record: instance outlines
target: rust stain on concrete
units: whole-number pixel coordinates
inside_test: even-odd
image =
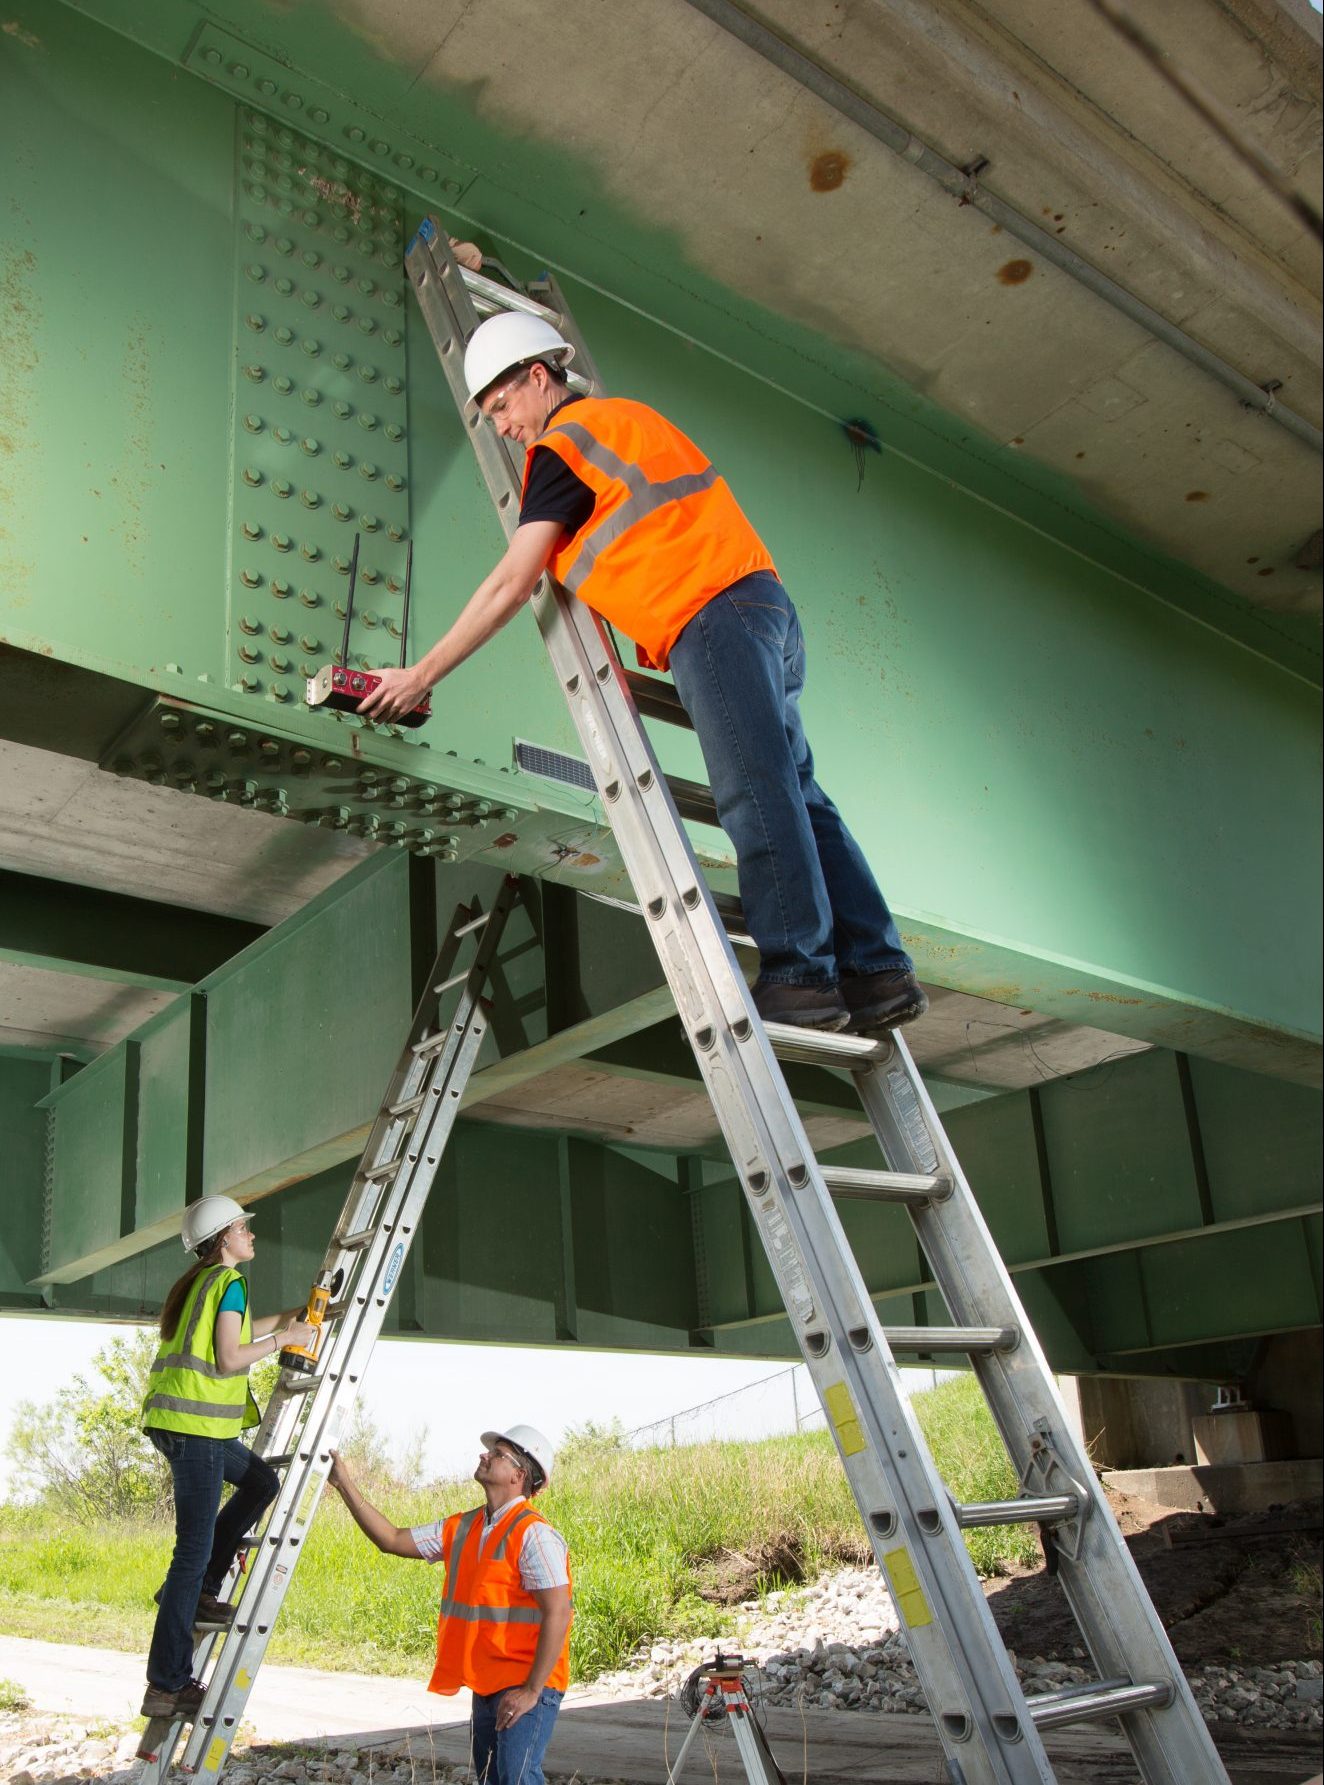
[[[1008,286],[1015,286],[1023,283],[1030,278],[1034,270],[1032,262],[1026,259],[1018,258],[1009,261],[999,268],[996,275],[999,282]]]
[[[850,158],[840,150],[827,150],[818,154],[810,163],[809,182],[812,189],[817,192],[833,191],[841,187],[851,164]]]

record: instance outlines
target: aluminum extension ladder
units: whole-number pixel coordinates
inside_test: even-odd
[[[195,1675],[206,1678],[206,1696],[179,1763],[180,1771],[216,1778],[223,1768],[329,1472],[330,1454],[347,1429],[360,1385],[452,1129],[463,1092],[488,1025],[483,993],[507,917],[518,898],[516,881],[505,880],[489,912],[461,906],[436,960],[331,1238],[322,1268],[332,1278],[332,1297],[313,1374],[283,1370],[256,1435],[253,1448],[284,1475],[261,1537],[249,1546],[247,1579],[230,1632],[206,1631],[195,1653]],[[167,1777],[184,1725],[162,1719],[147,1724],[138,1752],[146,1759],[139,1785],[154,1785]],[[455,967],[469,937],[476,942],[469,966]],[[221,1594],[228,1598],[241,1578],[236,1567]]]
[[[1084,1719],[1117,1718],[1147,1785],[1226,1785],[1226,1772],[1082,1448],[1071,1433],[1049,1369],[902,1037],[873,1040],[761,1023],[678,815],[715,816],[706,790],[667,784],[639,715],[688,723],[670,685],[624,670],[597,616],[544,577],[531,602],[628,872],[874,1548],[905,1627],[911,1655],[957,1785],[1053,1780],[1040,1730]],[[1099,1676],[1090,1687],[1024,1697],[962,1541],[963,1526],[1035,1521],[1053,1546],[1060,1578]],[[959,1506],[945,1489],[901,1390],[893,1350],[965,1355],[975,1370],[1023,1488],[1016,1501]],[[552,276],[521,292],[457,266],[440,223],[429,217],[406,249],[406,267],[457,408],[464,411],[463,348],[483,316],[513,308],[545,317],[575,346],[571,388],[601,392],[592,356]],[[835,1210],[832,1195],[897,1202],[908,1210],[953,1325],[883,1330]],[[887,1169],[844,1169],[817,1164],[777,1058],[849,1070],[878,1140]],[[521,479],[511,449],[477,414],[464,424],[507,536],[517,525]]]

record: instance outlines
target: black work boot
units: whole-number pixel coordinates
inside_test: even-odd
[[[863,1035],[878,1034],[914,1021],[923,1015],[929,1006],[927,996],[913,973],[905,970],[891,970],[868,975],[844,976],[841,982],[841,992],[848,1010],[850,1032]]]
[[[837,984],[802,985],[771,983],[758,980],[752,988],[753,1001],[763,1021],[829,1031],[842,1030],[850,1017]]]

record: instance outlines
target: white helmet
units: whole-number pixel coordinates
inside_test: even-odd
[[[555,1452],[550,1442],[540,1431],[528,1424],[516,1424],[502,1432],[486,1431],[481,1436],[481,1442],[488,1451],[500,1442],[507,1443],[530,1458],[541,1472],[542,1480],[533,1484],[535,1491],[550,1481]]]
[[[505,373],[532,361],[543,359],[564,366],[573,358],[574,350],[549,322],[523,312],[513,311],[492,316],[481,324],[471,338],[465,351],[464,372],[469,394],[466,411],[475,408],[479,397]]]
[[[189,1205],[184,1214],[181,1229],[181,1240],[187,1250],[196,1251],[234,1222],[251,1219],[249,1212],[227,1195],[211,1195]]]

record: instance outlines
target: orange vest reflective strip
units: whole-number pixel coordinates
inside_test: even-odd
[[[498,1520],[483,1542],[483,1507],[448,1519],[443,1527],[442,1551],[447,1575],[439,1618],[436,1662],[428,1690],[447,1696],[465,1686],[485,1696],[525,1682],[532,1665],[542,1621],[542,1609],[520,1581],[519,1558],[525,1534],[532,1524],[548,1522],[527,1502],[518,1502],[512,1512]],[[569,1681],[569,1633],[546,1686],[563,1692]]]
[[[580,531],[558,542],[548,568],[562,585],[636,641],[650,666],[665,669],[672,645],[690,619],[715,595],[756,570],[775,571],[774,562],[721,476],[692,441],[652,408],[627,399],[578,400],[555,417],[533,445],[555,452],[594,494],[594,510]],[[524,465],[526,486],[533,448]]]

